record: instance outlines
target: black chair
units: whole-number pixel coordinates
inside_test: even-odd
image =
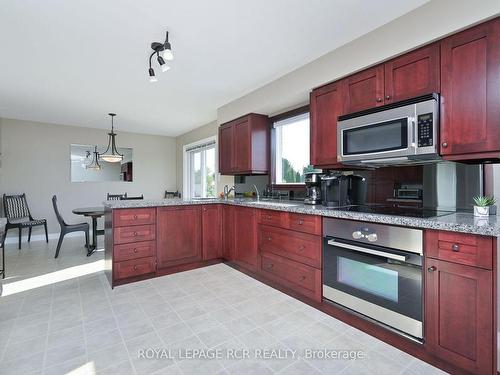
[[[177,191],[173,192],[165,191],[164,197],[165,199],[170,198],[180,198],[181,196],[181,194]]]
[[[21,249],[21,244],[22,228],[29,228],[28,237],[28,243],[31,239],[32,227],[43,225],[45,229],[46,242],[48,243],[47,223],[46,219],[34,219],[31,214],[28,206],[25,193],[18,195],[3,195],[3,205],[7,222],[5,230],[5,235],[10,228],[18,228],[19,232],[19,243],[18,248]]]
[[[127,197],[127,193],[121,194],[113,194],[107,193],[107,200],[119,200]]]
[[[126,196],[125,194],[125,197],[121,197],[120,200],[140,200],[144,199],[144,196],[142,194],[139,196]]]
[[[6,232],[4,227],[3,229],[0,225],[0,247],[2,250],[2,267],[0,270],[0,274],[2,275],[2,279],[6,278],[5,277],[5,242]],[[0,297],[2,293],[1,292],[1,283],[0,286]]]
[[[65,222],[60,213],[57,206],[57,198],[55,194],[52,199],[53,206],[56,216],[61,228],[61,230],[55,254],[55,258],[57,258],[59,254],[60,248],[62,244],[64,236],[69,233],[74,232],[85,231],[85,245],[88,251],[89,249],[89,223],[68,224]]]

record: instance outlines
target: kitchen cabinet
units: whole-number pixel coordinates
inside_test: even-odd
[[[494,367],[494,351],[496,351],[496,333],[494,316],[493,275],[492,271],[430,258],[426,258],[425,297],[425,318],[426,324],[425,345],[428,352],[465,370],[475,374],[496,374]]]
[[[224,205],[222,214],[223,236],[223,258],[229,261],[234,261],[234,238],[235,230],[234,211],[234,207],[230,206]]]
[[[342,113],[344,103],[343,86],[338,82],[336,82],[313,90],[310,95],[310,163],[317,168],[342,166],[337,163],[337,119]]]
[[[157,268],[163,268],[202,260],[202,231],[201,206],[176,206],[174,207],[159,207],[157,214]]]
[[[225,175],[252,174],[267,174],[269,170],[269,136],[270,130],[267,116],[258,114],[249,114],[228,123],[222,125],[219,129],[219,169],[220,173]]]
[[[217,259],[222,257],[222,207],[219,205],[204,205],[202,208],[202,244],[203,260]]]
[[[257,271],[258,267],[257,233],[256,209],[245,207],[234,207],[234,254],[235,262],[252,271]]]
[[[500,19],[497,18],[446,38],[441,43],[441,153],[447,160],[490,160],[500,158]]]
[[[389,61],[384,64],[385,73],[384,78],[384,104],[413,98],[434,92],[438,94],[440,87],[439,43],[435,43],[405,54]]]
[[[344,111],[346,114],[373,108],[384,104],[384,65],[379,65],[374,67],[367,69],[346,78],[341,81],[344,87],[343,91],[345,96]]]

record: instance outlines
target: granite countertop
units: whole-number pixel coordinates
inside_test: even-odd
[[[320,205],[316,206],[306,205],[299,201],[288,201],[266,200],[258,201],[250,199],[196,199],[192,200],[176,199],[159,199],[157,200],[130,200],[108,201],[104,202],[105,207],[112,209],[169,206],[204,204],[226,204],[298,213],[318,215],[325,217],[329,217],[363,221],[396,225],[409,227],[440,230],[500,237],[500,222],[495,215],[485,219],[479,219],[468,213],[453,213],[443,216],[428,218],[406,217],[401,216],[343,211],[325,207]]]

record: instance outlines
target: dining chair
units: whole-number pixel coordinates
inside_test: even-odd
[[[144,199],[144,197],[142,193],[140,196],[129,196],[121,197],[120,200],[140,200]]]
[[[65,222],[58,209],[57,202],[57,198],[55,194],[52,198],[52,200],[54,211],[61,228],[60,234],[56,250],[55,257],[56,258],[58,257],[61,245],[62,245],[63,239],[66,234],[73,232],[77,232],[81,231],[85,232],[85,248],[89,249],[89,223],[68,224]]]
[[[165,199],[170,198],[180,198],[181,196],[181,194],[177,191],[173,192],[165,191],[164,197]]]
[[[121,194],[113,194],[107,193],[107,200],[119,200],[127,197],[127,193]]]
[[[21,249],[21,243],[22,229],[29,228],[28,237],[28,243],[31,239],[32,227],[44,225],[46,241],[47,243],[48,241],[47,223],[46,219],[34,219],[31,214],[28,206],[25,193],[18,195],[3,195],[3,205],[7,222],[5,230],[5,235],[7,235],[7,231],[12,228],[18,228],[19,234],[18,248]]]

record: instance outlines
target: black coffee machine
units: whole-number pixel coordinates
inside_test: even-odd
[[[323,175],[321,179],[321,185],[322,205],[329,207],[335,207],[351,205],[362,205],[366,203],[366,181],[364,177],[357,175],[344,175],[337,172],[330,172],[330,173]]]
[[[321,181],[322,173],[314,172],[310,172],[305,174],[306,196],[303,203],[311,205],[321,204],[322,200],[321,187]]]

